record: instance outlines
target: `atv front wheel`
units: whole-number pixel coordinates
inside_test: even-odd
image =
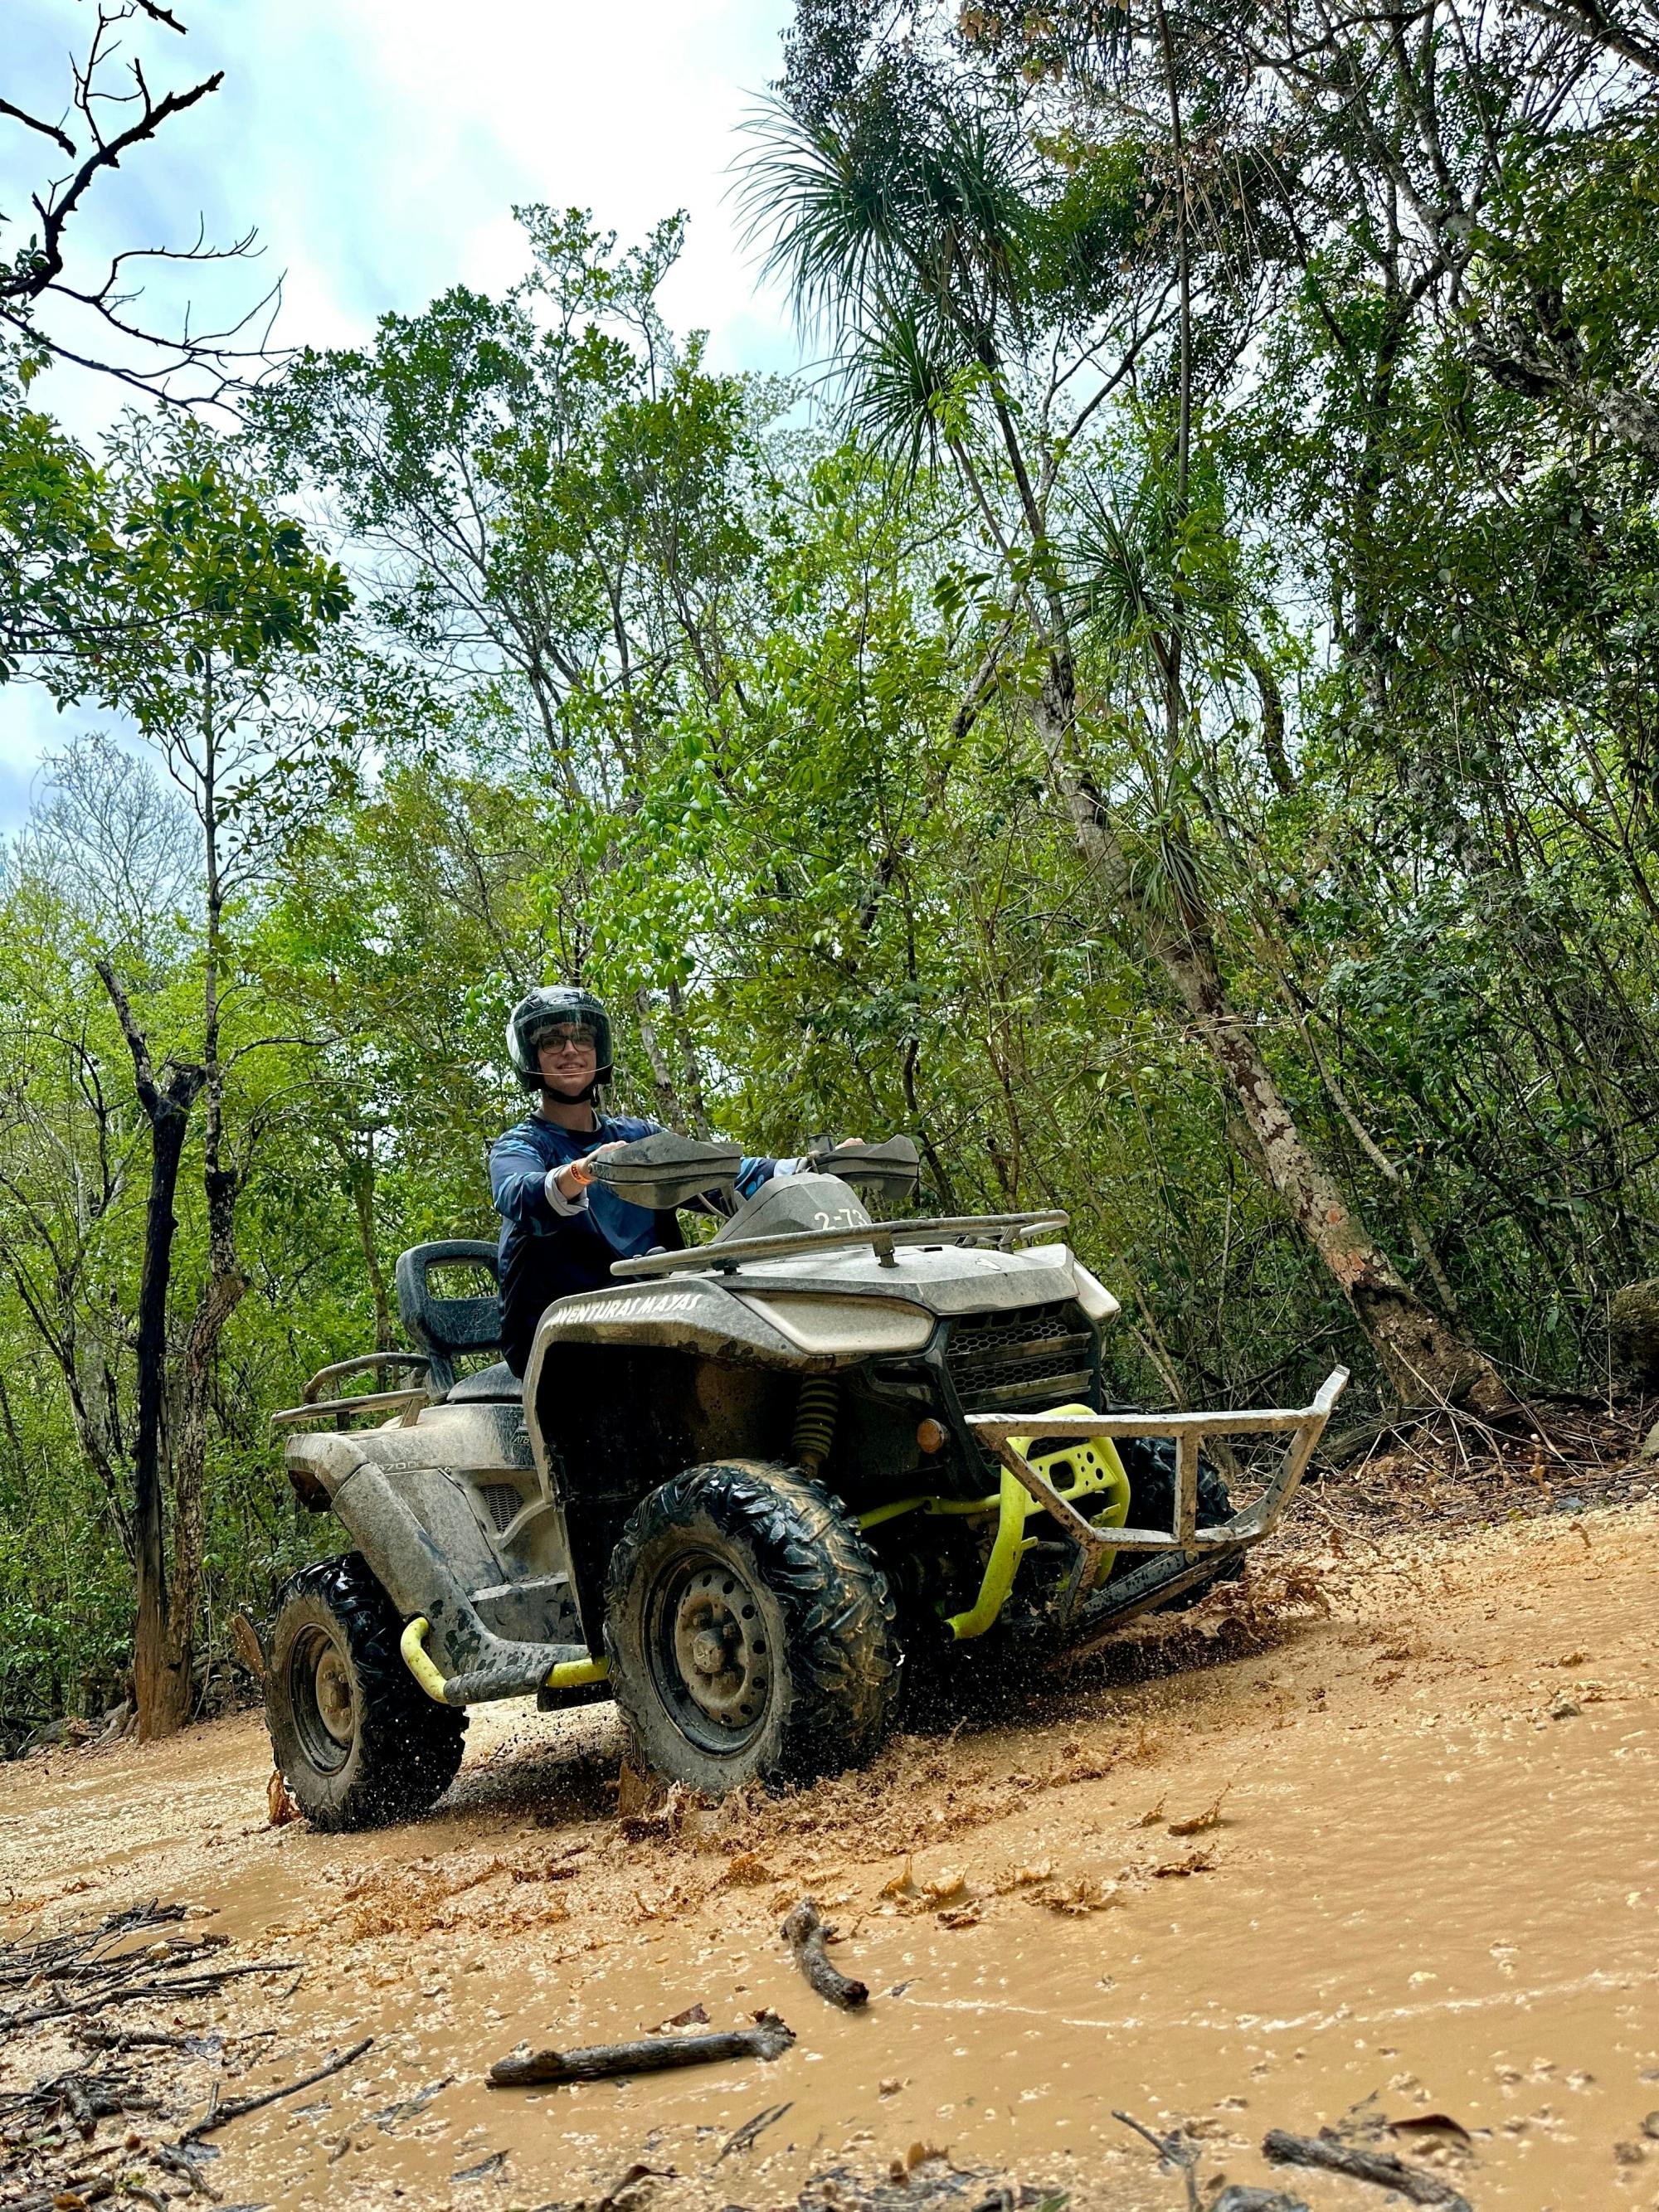
[[[650,1493],[630,1518],[612,1555],[607,1582],[605,1634],[612,1690],[641,1758],[658,1774],[718,1796],[750,1782],[800,1782],[869,1759],[881,1743],[896,1705],[900,1659],[888,1583],[856,1526],[822,1485],[772,1466],[727,1462],[694,1468]]]
[[[1176,1480],[1176,1447],[1171,1439],[1118,1439],[1119,1455],[1130,1481],[1129,1522],[1138,1528],[1168,1531],[1174,1521]],[[1224,1478],[1207,1458],[1200,1457],[1195,1518],[1197,1528],[1217,1527],[1232,1518],[1233,1506]],[[1194,1606],[1217,1582],[1237,1578],[1244,1571],[1243,1553],[1223,1553],[1213,1571],[1200,1582],[1182,1589],[1156,1611],[1178,1611]],[[1113,1573],[1126,1574],[1145,1565],[1151,1554],[1120,1553]]]
[[[367,1561],[355,1553],[302,1569],[280,1591],[270,1635],[265,1679],[266,1715],[275,1759],[305,1817],[320,1829],[349,1830],[392,1823],[422,1814],[443,1793],[460,1765],[466,1722],[465,1712],[437,1705],[419,1689],[398,1654],[401,1620]]]

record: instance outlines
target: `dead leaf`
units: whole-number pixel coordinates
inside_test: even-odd
[[[1230,1788],[1230,1784],[1222,1790],[1210,1805],[1199,1814],[1186,1820],[1169,1824],[1167,1832],[1173,1836],[1182,1838],[1198,1834],[1221,1825],[1220,1811]]]
[[[904,2085],[903,2081],[898,2077],[884,2077],[878,2082],[878,2095],[884,2099],[899,2093]]]
[[[939,1924],[947,1929],[957,1929],[969,1928],[980,1923],[981,1916],[978,1905],[969,1905],[963,1907],[942,1911],[937,1915]]]
[[[723,1879],[738,1886],[762,1886],[776,1879],[772,1870],[753,1851],[740,1851],[728,1859]]]
[[[913,1862],[911,1856],[907,1855],[902,1870],[884,1885],[880,1893],[882,1896],[896,1899],[907,1897],[914,1890]]]
[[[1182,1878],[1212,1870],[1214,1864],[1212,1850],[1201,1849],[1180,1860],[1167,1861],[1152,1867],[1150,1871],[1153,1878]]]
[[[1144,1827],[1154,1826],[1163,1820],[1167,1800],[1167,1793],[1162,1795],[1154,1805],[1131,1825]]]
[[[1553,1662],[1557,1666],[1564,1668],[1578,1667],[1585,1662],[1587,1655],[1584,1651],[1577,1650]]]
[[[948,2160],[949,2149],[931,2145],[921,2141],[912,2142],[905,2154],[903,2163],[906,2172],[912,2172],[920,2166],[931,2161]]]
[[[1395,2134],[1410,2136],[1435,2135],[1448,2136],[1464,2144],[1472,2145],[1473,2138],[1462,2124],[1448,2114],[1436,2112],[1424,2115],[1412,2115],[1386,2123],[1389,2131]]]
[[[274,1828],[298,1820],[303,1817],[300,1808],[280,1771],[273,1768],[267,1787],[268,1826]]]
[[[661,2022],[650,2033],[659,2033],[665,2029],[677,2028],[706,2024],[709,2017],[703,2004],[700,2001]]]
[[[1092,1876],[1084,1876],[1066,1888],[1050,1892],[1031,1901],[1054,1911],[1079,1917],[1107,1909],[1120,1902],[1118,1885],[1102,1881]]]
[[[1012,1879],[1013,1886],[1019,1887],[1044,1883],[1052,1879],[1053,1869],[1051,1862],[1042,1861],[1018,1867],[1013,1872]]]
[[[937,1875],[924,1881],[921,1887],[921,1894],[934,1905],[945,1904],[963,1895],[966,1888],[966,1873],[963,1869],[944,1869]]]

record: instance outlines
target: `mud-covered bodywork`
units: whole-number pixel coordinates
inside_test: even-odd
[[[1099,1331],[1117,1304],[1063,1245],[1005,1252],[945,1243],[901,1249],[890,1267],[858,1247],[626,1284],[561,1301],[543,1317],[521,1391],[502,1368],[489,1370],[501,1397],[484,1402],[467,1395],[489,1376],[465,1378],[436,1405],[412,1389],[399,1416],[378,1429],[290,1434],[285,1449],[289,1480],[313,1507],[334,1510],[359,1542],[402,1612],[429,1621],[428,1650],[447,1680],[504,1695],[538,1687],[549,1670],[540,1651],[491,1654],[489,1638],[520,1645],[556,1644],[570,1662],[598,1648],[599,1590],[616,1535],[641,1497],[684,1468],[723,1459],[788,1462],[803,1376],[832,1379],[838,1398],[834,1440],[820,1472],[855,1511],[919,1483],[962,1498],[981,1496],[997,1476],[963,1416],[1098,1398]],[[916,1431],[930,1417],[945,1431],[941,1449],[924,1454]]]
[[[1018,1611],[1085,1627],[1103,1614],[1102,1583],[1112,1566],[1100,1496],[1082,1511],[1030,1435],[1056,1411],[1126,1435],[1125,1417],[1102,1413],[1101,1339],[1117,1304],[1055,1234],[1062,1215],[873,1223],[852,1188],[833,1176],[813,1172],[763,1188],[704,1247],[619,1263],[613,1285],[557,1302],[543,1316],[521,1388],[502,1364],[461,1374],[446,1345],[473,1352],[488,1341],[489,1300],[426,1297],[420,1261],[490,1262],[488,1247],[422,1247],[399,1266],[404,1318],[430,1363],[423,1380],[357,1399],[320,1399],[288,1415],[287,1471],[302,1498],[340,1517],[405,1622],[404,1659],[429,1692],[451,1705],[539,1691],[545,1704],[593,1693],[603,1675],[605,1577],[625,1526],[647,1498],[688,1470],[713,1465],[806,1471],[867,1537],[905,1618],[970,1637]],[[1259,1419],[1292,1429],[1297,1459],[1267,1519],[1206,1530],[1205,1556],[1194,1547],[1197,1444],[1178,1435],[1170,1529],[1123,1533],[1121,1549],[1176,1547],[1176,1556],[1136,1568],[1148,1601],[1215,1574],[1218,1547],[1257,1541],[1292,1490],[1328,1407]],[[1114,1446],[1094,1455],[1125,1490]],[[391,1416],[375,1428],[347,1425],[359,1410]]]

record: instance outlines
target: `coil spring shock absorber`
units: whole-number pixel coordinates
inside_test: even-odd
[[[792,1435],[792,1456],[810,1477],[821,1474],[833,1443],[839,1395],[836,1382],[829,1377],[816,1376],[805,1379],[801,1383]]]

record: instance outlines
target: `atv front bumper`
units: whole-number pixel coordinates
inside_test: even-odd
[[[1056,1621],[1073,1656],[1091,1647],[1095,1636],[1214,1577],[1218,1561],[1257,1544],[1273,1531],[1299,1485],[1349,1374],[1340,1366],[1332,1370],[1310,1405],[1301,1409],[1255,1409],[1219,1413],[968,1414],[965,1423],[1076,1547],[1076,1564],[1060,1599]],[[1030,1437],[1037,1420],[1046,1445],[1086,1439],[1146,1437],[1173,1440],[1177,1449],[1173,1523],[1170,1530],[1092,1526],[1023,1455],[1014,1439]],[[1197,1526],[1199,1455],[1207,1439],[1276,1433],[1287,1437],[1283,1457],[1259,1496],[1219,1525]],[[1094,1585],[1118,1553],[1145,1552],[1147,1560],[1097,1591]]]

